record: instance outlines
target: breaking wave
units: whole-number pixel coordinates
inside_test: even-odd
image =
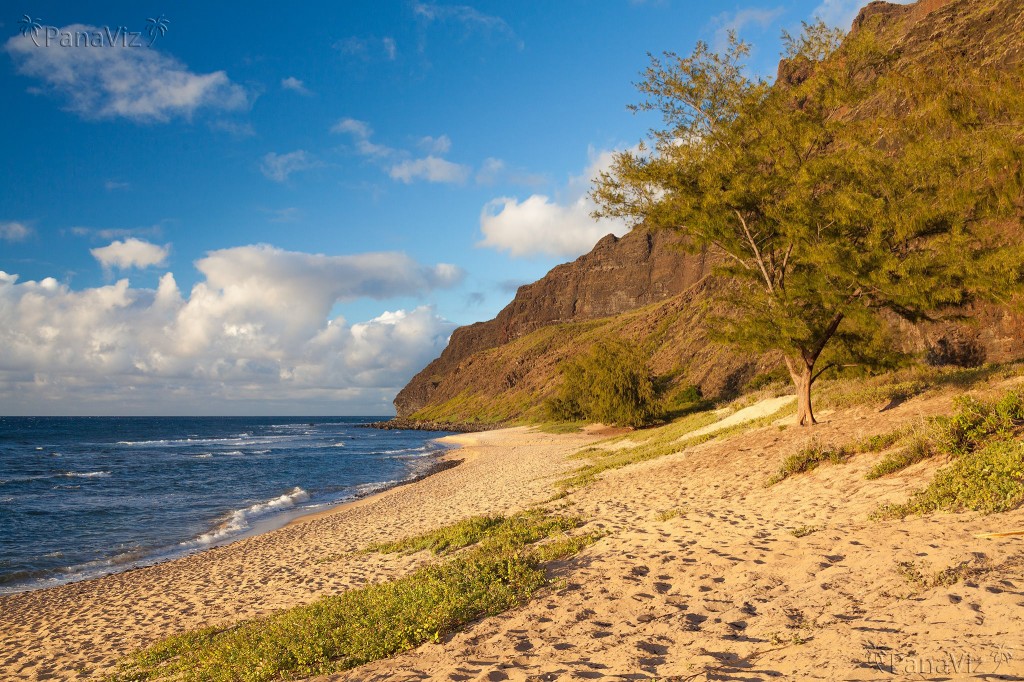
[[[289,492],[273,499],[255,504],[245,508],[231,512],[226,519],[214,529],[182,544],[186,546],[194,546],[209,545],[249,529],[251,522],[275,512],[294,507],[298,503],[309,501],[309,493],[297,486]]]

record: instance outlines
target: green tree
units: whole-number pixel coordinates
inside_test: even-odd
[[[618,340],[600,342],[588,353],[569,362],[563,369],[564,381],[558,394],[547,402],[548,414],[555,419],[569,421],[591,420],[611,425],[640,426],[651,422],[657,414],[656,392],[644,355],[633,346]]]
[[[796,37],[785,35],[786,53],[777,83],[748,77],[744,64],[749,48],[732,36],[728,50],[718,55],[701,42],[688,58],[669,53],[652,60],[637,88],[646,98],[632,109],[661,113],[665,127],[651,132],[650,145],[617,154],[612,168],[595,182],[596,216],[613,216],[684,232],[692,249],[708,248],[719,255],[720,309],[730,311],[711,325],[727,340],[753,351],[781,350],[798,396],[798,424],[814,424],[810,387],[827,367],[853,359],[874,364],[892,355],[884,310],[914,321],[1009,289],[1020,280],[1019,255],[991,227],[995,218],[1011,218],[1020,226],[1022,138],[1019,75],[952,62],[900,62],[866,29],[849,38],[818,23]]]

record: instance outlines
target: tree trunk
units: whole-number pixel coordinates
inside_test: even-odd
[[[809,362],[802,360],[793,361],[787,358],[786,363],[789,369],[796,391],[798,408],[796,418],[796,423],[801,426],[810,426],[817,423],[814,416],[811,398],[811,388],[814,378],[813,372],[814,360]]]
[[[799,426],[811,426],[817,423],[814,417],[811,399],[811,387],[817,377],[814,373],[814,366],[826,345],[836,332],[844,317],[842,313],[836,313],[813,346],[809,348],[800,348],[800,356],[796,358],[786,356],[785,361],[795,387],[798,401],[798,407],[796,421]]]

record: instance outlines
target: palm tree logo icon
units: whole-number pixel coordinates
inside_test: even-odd
[[[161,14],[158,18],[148,18],[146,21],[147,24],[146,31],[150,38],[149,46],[152,46],[159,37],[165,36],[169,28],[170,20],[165,17]]]
[[[22,36],[30,36],[34,44],[39,47],[37,40],[38,35],[43,29],[39,19],[34,19],[26,13],[19,22],[20,27],[20,32]]]

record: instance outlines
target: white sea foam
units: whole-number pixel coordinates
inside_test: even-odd
[[[201,454],[193,455],[193,458],[203,459],[207,458],[211,458],[213,456],[212,453],[203,453]]]
[[[203,445],[229,445],[238,446],[266,444],[272,442],[277,442],[291,438],[291,436],[252,436],[252,434],[239,434],[234,436],[198,438],[192,437],[177,439],[167,439],[132,441],[118,441],[118,445],[133,446],[167,446],[171,447]]]
[[[431,452],[432,450],[426,446],[423,446],[415,448],[407,448],[391,450],[385,450],[380,454],[395,455],[411,455]]]
[[[345,444],[342,442],[337,442],[339,443],[332,444],[331,448],[332,447],[345,447]]]
[[[96,478],[109,477],[112,473],[109,471],[81,472],[76,472],[68,471],[61,475],[66,477],[77,478]]]
[[[272,513],[291,508],[297,504],[309,500],[308,492],[297,486],[289,492],[273,499],[252,505],[244,509],[234,511],[215,529],[201,535],[193,540],[181,544],[187,546],[211,545],[229,536],[237,534],[249,528],[251,522]]]

